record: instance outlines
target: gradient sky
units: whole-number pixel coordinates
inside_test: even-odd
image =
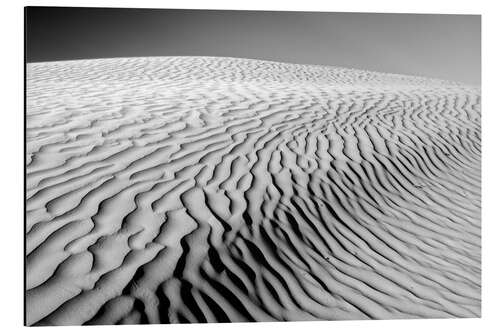
[[[26,14],[26,54],[28,62],[97,58],[147,56],[230,56],[309,64],[320,64],[446,79],[479,85],[481,80],[481,19],[479,15],[396,14],[354,13],[294,12],[144,9],[28,7]]]

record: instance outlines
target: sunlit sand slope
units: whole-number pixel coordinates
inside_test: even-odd
[[[160,57],[156,58],[121,58],[28,64],[27,71],[26,316],[28,325],[55,325],[295,320],[376,319],[480,316],[480,89],[445,81],[324,66],[301,65],[232,58],[190,57]]]

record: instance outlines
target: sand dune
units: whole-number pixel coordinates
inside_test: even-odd
[[[480,155],[480,89],[446,81],[341,68],[230,58],[190,57],[104,59],[27,64],[27,165],[26,304],[28,325],[56,325],[250,321],[480,317]]]

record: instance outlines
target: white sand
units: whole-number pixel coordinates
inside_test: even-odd
[[[438,80],[322,66],[300,65],[232,58],[188,57],[160,57],[156,58],[123,58],[28,64],[27,77],[27,324],[32,325],[73,325],[86,324],[191,322],[446,317],[476,317],[480,315],[480,89]]]

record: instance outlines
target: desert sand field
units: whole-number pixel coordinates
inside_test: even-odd
[[[480,189],[481,127],[480,88],[447,81],[326,66],[292,64],[248,59],[207,57],[149,57],[31,63],[27,65],[26,148],[26,325],[58,325],[372,319],[474,317],[481,316]]]

